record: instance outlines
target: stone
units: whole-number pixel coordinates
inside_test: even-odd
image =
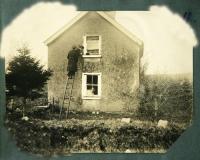
[[[43,136],[46,136],[47,134],[48,133],[43,133]]]
[[[28,121],[30,119],[26,116],[22,117],[22,120]]]
[[[168,125],[168,121],[166,120],[159,120],[157,126],[157,127],[162,128],[166,128]]]
[[[121,122],[130,123],[130,118],[123,118],[122,117]]]
[[[21,112],[22,111],[18,108],[17,107],[15,111],[17,112]]]
[[[48,108],[48,105],[43,105],[45,106],[34,106],[37,108]]]
[[[9,122],[8,118],[5,122],[5,124],[8,124]]]
[[[131,150],[128,149],[124,152],[127,153],[131,153]]]

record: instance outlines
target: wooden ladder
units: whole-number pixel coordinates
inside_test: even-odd
[[[67,80],[65,87],[65,88],[62,104],[60,110],[59,119],[61,119],[62,114],[65,103],[67,106],[66,118],[68,118],[69,111],[71,99],[72,99],[72,93],[74,85],[75,76],[71,76],[73,77],[71,78],[68,77]]]

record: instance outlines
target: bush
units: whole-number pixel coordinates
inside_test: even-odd
[[[184,78],[178,79],[173,77],[167,76],[147,76],[146,80],[142,87],[140,97],[140,106],[138,110],[139,117],[153,120],[166,119],[170,121],[189,122],[191,119],[192,111],[193,91],[192,84],[189,80]]]
[[[72,119],[68,121],[59,121],[55,120],[51,121],[38,121],[31,119],[28,121],[24,121],[20,119],[16,119],[13,121],[7,121],[6,124],[10,129],[14,136],[19,147],[23,150],[34,153],[51,154],[61,152],[63,153],[76,151],[105,152],[125,152],[127,149],[139,152],[155,150],[159,151],[161,149],[167,150],[177,139],[186,128],[175,125],[177,124],[172,124],[165,128],[159,128],[153,123],[143,123],[143,124],[134,122],[134,121],[128,124],[124,124],[119,120],[101,120],[97,121],[93,120],[90,121],[86,120],[80,120]],[[54,153],[49,153],[52,151]]]

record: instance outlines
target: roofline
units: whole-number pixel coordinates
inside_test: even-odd
[[[142,45],[143,42],[132,33],[126,29],[120,24],[115,20],[107,15],[107,14],[101,11],[97,11],[98,15],[99,14],[114,26],[119,30],[126,35],[131,39],[140,45]]]
[[[81,12],[76,16],[69,22],[61,28],[56,32],[53,34],[43,42],[45,43],[43,44],[47,45],[56,39],[64,32],[69,28],[82,17],[88,13],[88,11],[83,11]]]
[[[121,25],[118,23],[113,19],[107,15],[102,11],[96,11],[96,13],[97,13],[109,22],[128,37],[139,45],[143,48],[143,42],[138,38],[126,29]],[[87,11],[81,11],[79,14],[68,23],[59,30],[52,35],[44,41],[45,45],[47,45],[56,39],[64,32],[69,28],[81,18],[87,14],[89,12]],[[142,50],[144,49],[140,49]]]
[[[143,57],[144,49],[144,43],[142,42],[139,53],[141,59],[142,55]]]

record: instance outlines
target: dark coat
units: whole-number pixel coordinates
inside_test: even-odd
[[[79,50],[74,49],[72,50],[68,53],[67,59],[68,57],[68,62],[67,71],[72,72],[76,72],[77,70],[77,65],[78,59],[80,55],[80,54]]]

